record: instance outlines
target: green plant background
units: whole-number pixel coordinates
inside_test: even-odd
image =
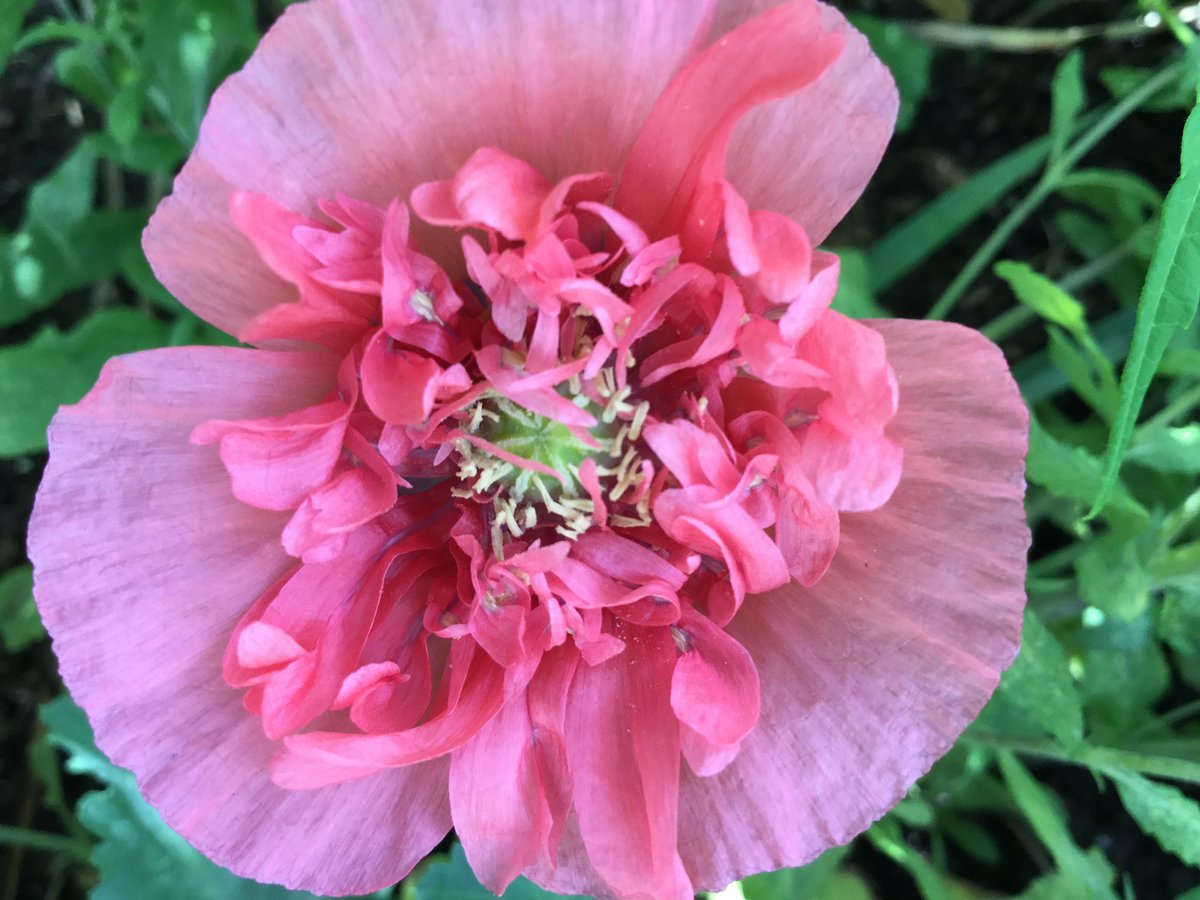
[[[844,5],[897,75],[903,98],[899,137],[874,186],[831,242],[845,260],[837,307],[850,314],[949,317],[981,328],[1005,349],[1033,413],[1027,514],[1035,533],[1023,650],[981,718],[898,806],[860,838],[802,869],[753,876],[714,897],[753,900],[804,898],[1200,898],[1200,419],[1200,338],[1194,318],[1200,290],[1200,114],[1194,112],[1200,56],[1189,13],[1158,2],[863,2]],[[0,716],[0,898],[280,898],[304,895],[239,879],[192,851],[140,798],[131,777],[96,751],[85,716],[61,691],[32,598],[22,530],[45,453],[45,427],[56,406],[79,399],[108,357],[145,348],[230,340],[183,309],[154,279],[139,246],[140,231],[194,142],[210,93],[241,64],[284,4],[239,0],[1,0],[0,10],[0,358],[0,459],[5,481],[0,542],[0,629],[4,711]],[[377,896],[428,900],[484,897],[457,846],[447,845],[400,885]],[[520,900],[549,895],[520,880],[505,895]]]

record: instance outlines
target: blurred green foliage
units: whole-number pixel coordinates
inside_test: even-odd
[[[1045,134],[955,184],[864,248],[844,251],[837,308],[856,317],[884,316],[898,284],[911,285],[956,237],[1005,199],[1016,202],[930,307],[937,318],[951,315],[972,290],[998,312],[982,330],[1024,356],[1015,370],[1032,412],[1027,516],[1037,536],[1021,652],[978,722],[897,807],[850,848],[835,848],[805,868],[755,875],[719,894],[722,900],[850,900],[884,895],[853,863],[867,847],[927,900],[995,897],[988,876],[1012,865],[1012,834],[1037,873],[1020,898],[1134,897],[1132,885],[1098,843],[1080,842],[1053,773],[1086,770],[1165,854],[1200,869],[1200,596],[1200,341],[1194,317],[1200,292],[1200,114],[1193,111],[1182,138],[1180,176],[1166,196],[1139,171],[1085,166],[1101,140],[1117,140],[1129,116],[1192,110],[1199,56],[1187,27],[1175,29],[1181,43],[1152,68],[1110,65],[1087,90],[1088,46],[1065,56],[1047,96],[1013,98],[1012,103],[1045,102]],[[210,94],[253,51],[262,21],[283,8],[240,0],[6,0],[0,7],[0,67],[25,51],[49,52],[55,80],[68,94],[81,137],[29,191],[16,229],[0,233],[0,327],[20,336],[0,348],[0,458],[17,460],[45,451],[45,428],[56,406],[80,399],[112,355],[155,346],[229,340],[185,311],[157,284],[139,247],[140,232],[196,138]],[[54,833],[0,824],[0,843],[49,854],[96,898],[276,898],[309,896],[247,882],[210,863],[170,830],[141,798],[130,774],[110,764],[96,748],[82,712],[63,696],[42,708],[43,731],[28,751],[45,809],[61,826]],[[860,14],[854,18],[895,73],[902,97],[900,128],[916,128],[939,51],[898,22]],[[449,855],[428,860],[401,887],[378,895],[415,900],[485,898],[457,845]],[[45,639],[32,602],[29,566],[0,573],[0,635],[5,653],[17,654]],[[1010,239],[1037,214],[1056,252],[1015,260]],[[970,19],[972,3],[927,2],[950,25]],[[62,772],[95,786],[72,805]],[[521,880],[505,896],[521,900],[548,896]],[[1116,4],[1132,19],[1135,5]]]

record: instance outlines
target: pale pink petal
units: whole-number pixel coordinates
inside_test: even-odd
[[[639,134],[622,173],[615,204],[618,210],[637,221],[652,239],[679,233],[685,260],[702,260],[708,256],[722,220],[727,146],[736,124],[754,107],[802,90],[820,77],[840,55],[844,41],[841,31],[827,27],[817,3],[810,0],[779,6],[737,27],[690,60],[662,95]],[[831,141],[843,138],[834,121]],[[746,194],[740,183],[731,177],[734,187]],[[760,206],[752,196],[747,198],[755,208]],[[779,141],[777,134],[763,140]]]
[[[232,222],[229,209],[234,188],[205,159],[194,155],[176,179],[173,193],[159,204],[143,236],[143,247],[157,277],[187,308],[229,334],[237,334],[246,323],[268,309],[299,299],[296,288],[273,273],[250,242]]]
[[[750,111],[735,130],[728,149],[726,177],[753,208],[774,210],[798,221],[814,245],[820,244],[855,202],[875,170],[892,135],[898,106],[898,95],[890,72],[871,52],[868,42],[832,6],[817,4],[825,31],[845,36],[844,50],[835,62],[801,92]],[[716,32],[727,31],[776,5],[779,0],[719,0]]]
[[[234,499],[216,448],[190,445],[188,435],[202,420],[268,417],[317,401],[327,384],[310,376],[305,356],[208,348],[153,351],[111,361],[84,402],[59,412],[49,434],[52,454],[30,528],[30,554],[35,564],[36,598],[53,639],[63,678],[92,721],[100,747],[118,764],[133,769],[143,793],[173,828],[219,863],[244,876],[324,893],[364,893],[395,882],[440,840],[449,826],[444,763],[435,763],[313,793],[286,792],[269,783],[266,767],[275,747],[220,676],[224,647],[240,617],[289,565],[277,540],[285,515],[253,509]]]
[[[581,172],[616,172],[662,88],[709,26],[712,2],[701,0],[657,4],[620,0],[589,8],[585,17],[550,0],[518,3],[482,3],[477,0],[319,0],[290,7],[265,37],[248,65],[217,90],[192,161],[177,182],[174,196],[153,220],[145,242],[157,275],[188,307],[233,333],[257,313],[290,297],[290,288],[271,279],[249,245],[228,223],[227,205],[231,187],[257,191],[300,213],[314,214],[318,199],[346,194],[383,207],[423,182],[448,178],[480,147],[497,147],[529,163],[551,181]]]
[[[762,716],[735,761],[721,774],[701,780],[685,773],[681,795],[681,853],[697,886],[714,890],[750,872],[804,864],[832,845],[846,842],[889,809],[952,743],[983,706],[1018,647],[1029,536],[1023,507],[1027,412],[999,351],[977,333],[952,324],[893,321],[872,324],[884,337],[900,383],[901,405],[889,432],[905,449],[904,477],[892,498],[879,511],[843,515],[841,544],[828,572],[814,588],[790,585],[747,600],[728,630],[752,655],[762,682]]]

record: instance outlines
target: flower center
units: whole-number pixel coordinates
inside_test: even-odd
[[[568,400],[597,421],[591,427],[571,426],[530,410],[506,397],[488,394],[466,410],[462,436],[457,439],[459,486],[452,491],[456,496],[491,505],[493,546],[500,558],[506,539],[529,538],[529,532],[545,527],[573,541],[599,521],[624,528],[649,525],[649,470],[643,463],[640,439],[649,404],[629,402],[629,387],[618,390],[610,367],[586,383],[572,377],[566,387]]]

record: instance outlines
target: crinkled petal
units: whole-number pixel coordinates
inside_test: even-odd
[[[687,610],[676,628],[685,647],[672,675],[671,706],[681,724],[682,750],[693,772],[701,776],[716,774],[736,756],[741,741],[751,732],[759,716],[760,698],[759,678],[752,659],[741,645],[708,619],[693,610]]]
[[[623,652],[595,666],[582,666],[577,670],[567,707],[566,730],[568,760],[576,778],[574,788],[575,813],[590,862],[617,897],[662,900],[692,900],[693,890],[676,851],[680,741],[678,725],[669,705],[670,678],[676,655],[675,646],[663,628],[629,635]]]
[[[285,516],[248,507],[233,497],[216,448],[190,445],[188,435],[202,420],[264,418],[318,400],[328,382],[310,377],[307,356],[206,348],[152,351],[111,361],[93,391],[80,404],[60,410],[50,434],[52,456],[37,501],[29,536],[39,608],[51,633],[64,681],[91,718],[100,747],[118,764],[132,769],[144,794],[170,825],[214,860],[244,876],[324,893],[364,893],[397,881],[440,840],[449,826],[445,763],[437,762],[306,795],[282,790],[269,782],[266,768],[274,747],[220,676],[223,650],[240,616],[288,565],[277,539]]]
[[[736,125],[753,107],[801,91],[818,79],[838,58],[844,42],[842,30],[829,27],[818,4],[810,0],[779,6],[733,29],[688,62],[662,95],[640,133],[623,170],[615,204],[618,210],[638,222],[652,239],[679,233],[684,259],[701,260],[708,256],[722,219],[727,148]],[[834,122],[831,139],[840,142],[844,134]],[[730,179],[736,188],[745,192],[736,179]],[[779,141],[774,133],[767,140]]]
[[[450,792],[455,828],[478,880],[492,891],[500,894],[519,873],[537,859],[549,836],[554,821],[544,797],[538,769],[537,748],[524,694],[512,701],[478,731],[474,738],[452,754]]]
[[[146,246],[159,279],[192,310],[232,333],[273,304],[292,298],[290,287],[271,278],[247,241],[234,231],[227,209],[231,187],[257,191],[300,213],[314,213],[318,198],[346,194],[384,207],[422,182],[450,177],[478,148],[492,145],[526,161],[552,181],[580,172],[617,171],[640,126],[668,80],[709,26],[712,2],[701,0],[658,4],[621,0],[589,7],[585,16],[554,2],[481,3],[476,0],[317,0],[289,8],[264,38],[248,65],[219,89],[206,116],[195,154],[148,230]]]
[[[952,743],[983,706],[1018,648],[1029,537],[1023,506],[1028,415],[999,351],[977,333],[952,324],[889,321],[871,323],[884,337],[900,383],[901,405],[889,432],[905,449],[904,477],[892,498],[878,511],[843,516],[841,545],[826,576],[811,589],[792,584],[747,600],[728,630],[752,655],[762,683],[762,716],[734,762],[722,773],[704,780],[685,774],[681,794],[681,853],[697,885],[714,890],[750,872],[804,864],[832,845],[846,842],[890,808]]]
[[[727,154],[726,176],[752,208],[774,210],[798,221],[815,246],[821,243],[859,197],[874,172],[893,133],[899,97],[890,72],[872,52],[866,38],[850,26],[839,11],[822,3],[818,5],[824,30],[845,36],[845,45],[838,59],[801,92],[752,109],[735,130]],[[729,30],[775,5],[778,0],[720,0],[716,31]]]

